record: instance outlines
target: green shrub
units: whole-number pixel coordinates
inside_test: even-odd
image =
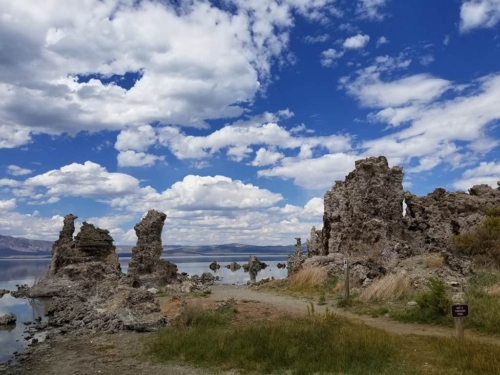
[[[446,283],[442,280],[437,278],[430,278],[427,283],[428,291],[422,293],[417,296],[415,300],[417,303],[417,308],[408,308],[401,310],[396,310],[392,312],[391,316],[397,320],[404,322],[415,322],[427,324],[443,324],[449,326],[453,324],[450,311],[452,302],[447,291]]]
[[[326,305],[326,296],[324,291],[323,290],[320,294],[319,301],[318,300],[318,305]]]
[[[430,314],[438,316],[445,316],[449,313],[451,304],[451,300],[448,295],[446,288],[446,284],[443,280],[436,278],[430,278],[427,285],[430,290],[417,296],[416,301],[420,309],[430,313]]]
[[[487,215],[482,224],[475,230],[452,237],[452,241],[456,251],[460,254],[464,254],[472,257],[475,263],[484,266],[492,264],[497,267],[500,266],[500,208],[496,207],[483,210]]]

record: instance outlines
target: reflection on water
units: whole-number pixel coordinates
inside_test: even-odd
[[[257,281],[266,278],[285,278],[287,273],[286,269],[278,269],[277,264],[285,260],[287,255],[280,255],[258,256],[259,260],[268,264],[267,268],[260,271],[256,274],[245,273],[243,268],[233,271],[224,267],[233,262],[243,264],[248,262],[248,256],[236,255],[212,256],[186,256],[170,257],[166,258],[177,265],[180,272],[184,272],[190,275],[200,275],[204,272],[209,272],[219,277],[219,283],[228,284],[246,284],[248,280]],[[39,300],[17,299],[7,294],[0,301],[0,316],[12,312],[17,316],[17,323],[15,327],[8,327],[0,328],[0,363],[4,362],[11,358],[14,352],[23,350],[26,342],[23,337],[23,332],[27,329],[22,322],[31,321],[40,316],[45,320],[45,304]],[[44,275],[51,259],[0,259],[0,289],[16,290],[16,284],[24,284],[33,285],[35,281]],[[123,273],[127,272],[129,258],[119,258]],[[209,269],[209,264],[215,259],[222,267],[214,272]]]

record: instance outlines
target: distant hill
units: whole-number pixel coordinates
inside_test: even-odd
[[[169,245],[163,246],[164,250],[163,256],[194,255],[192,256],[209,255],[242,254],[253,254],[257,255],[272,254],[288,254],[294,251],[294,245],[282,246],[257,246],[233,243],[231,244],[191,246],[177,245]],[[29,257],[50,257],[53,242],[0,235],[0,258]],[[132,247],[131,245],[116,245],[117,251],[120,257],[130,256]]]

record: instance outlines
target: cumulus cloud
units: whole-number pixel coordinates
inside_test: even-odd
[[[290,158],[285,158],[281,161],[280,165],[272,168],[258,171],[258,176],[263,177],[278,177],[284,179],[292,179],[295,184],[306,189],[317,190],[330,189],[336,180],[344,179],[347,174],[354,169],[354,161],[360,158],[356,155],[352,155],[343,153],[337,153],[335,154],[327,154],[317,158],[306,159]]]
[[[9,165],[7,168],[7,173],[14,176],[21,176],[25,175],[33,173],[32,172],[32,170],[24,168],[14,165]]]
[[[497,25],[500,20],[500,0],[467,0],[462,3],[460,14],[461,19],[460,30],[463,32],[469,31],[478,28],[491,28]]]
[[[342,87],[346,89],[347,93],[355,97],[363,106],[374,107],[388,107],[401,106],[413,103],[423,103],[431,101],[439,97],[451,87],[451,82],[446,80],[434,77],[428,74],[418,74],[394,80],[384,80],[383,75],[407,68],[410,64],[411,60],[406,59],[402,56],[395,58],[383,56],[375,59],[375,64],[363,69],[358,70],[355,76],[342,78],[340,82]]]
[[[91,198],[109,199],[115,197],[135,193],[140,190],[139,184],[139,180],[127,174],[108,172],[104,167],[92,162],[88,161],[83,164],[74,163],[27,179],[23,184],[23,188],[30,188],[34,189],[41,188],[45,196],[73,196]]]
[[[363,141],[358,146],[361,151],[360,156],[386,155],[392,163],[408,165],[406,171],[416,173],[430,170],[445,162],[456,168],[465,166],[478,162],[483,155],[499,145],[498,140],[489,134],[489,125],[500,118],[500,108],[497,104],[497,99],[500,95],[500,75],[494,74],[477,79],[463,89],[463,85],[456,85],[449,81],[423,74],[400,78],[396,77],[400,64],[391,61],[389,71],[385,65],[376,65],[359,71],[356,79],[341,79],[341,86],[358,99],[362,105],[380,109],[370,114],[370,120],[387,124],[397,128],[397,130],[377,139]],[[388,71],[392,79],[384,80],[383,75]],[[449,95],[445,98],[441,95],[447,91]],[[383,59],[387,63],[390,59]]]
[[[13,210],[16,206],[16,200],[14,197],[13,199],[5,200],[0,200],[0,211],[9,211]]]
[[[344,51],[338,51],[332,48],[326,50],[321,53],[321,57],[320,62],[324,67],[330,67],[334,65],[336,60],[340,58],[344,55]]]
[[[252,162],[251,165],[256,166],[263,166],[272,165],[276,163],[276,162],[284,157],[284,154],[277,152],[265,149],[266,148],[260,148],[256,153],[255,158]]]
[[[259,121],[239,122],[224,127],[205,136],[189,136],[183,133],[179,128],[170,126],[157,128],[158,144],[168,148],[178,159],[197,159],[206,158],[224,150],[228,157],[241,161],[247,157],[253,152],[251,146],[267,146],[279,149],[298,149],[304,144],[308,144],[312,147],[324,148],[332,152],[342,151],[350,148],[350,139],[347,135],[309,136],[295,135],[290,131],[274,122],[264,123]]]
[[[329,17],[328,8],[334,0],[287,0],[271,5],[261,1],[232,0],[223,9],[200,0],[175,4],[170,2],[119,0],[100,1],[54,0],[48,3],[2,2],[0,6],[1,17],[0,38],[5,42],[4,49],[9,51],[9,57],[0,61],[0,135],[0,148],[16,147],[30,141],[31,134],[46,133],[50,134],[75,133],[81,131],[122,130],[128,127],[136,128],[154,122],[206,128],[205,120],[238,116],[243,113],[243,109],[269,81],[273,62],[284,59],[289,40],[289,33],[294,24],[294,14],[299,14],[315,22]]]
[[[282,196],[249,184],[223,176],[204,176],[188,175],[181,181],[174,183],[171,188],[159,193],[152,189],[137,191],[136,193],[114,198],[111,202],[111,207],[123,207],[130,211],[143,212],[146,207],[161,209],[168,213],[173,210],[182,211],[244,209],[270,206],[282,200]]]
[[[161,161],[165,160],[165,156],[158,156],[142,152],[138,152],[131,150],[126,150],[128,151],[123,151],[119,153],[117,158],[118,166],[123,167],[139,167],[150,166],[154,165],[156,161]]]
[[[499,188],[500,176],[500,162],[482,162],[477,167],[470,169],[466,170],[463,174],[460,180],[455,181],[453,185],[455,188],[467,191],[471,187],[475,185],[483,184],[487,184],[495,188]]]
[[[347,49],[360,49],[365,47],[368,43],[370,39],[371,38],[367,35],[358,34],[358,35],[350,37],[345,40],[343,44],[343,47]]]

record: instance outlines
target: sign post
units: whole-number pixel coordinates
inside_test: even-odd
[[[349,287],[349,266],[348,259],[345,259],[344,261],[345,279],[345,298],[348,299],[350,294]]]
[[[467,304],[454,304],[451,308],[452,317],[454,318],[457,338],[463,338],[464,336],[464,326],[463,322],[464,318],[468,317],[469,313],[469,309]]]

